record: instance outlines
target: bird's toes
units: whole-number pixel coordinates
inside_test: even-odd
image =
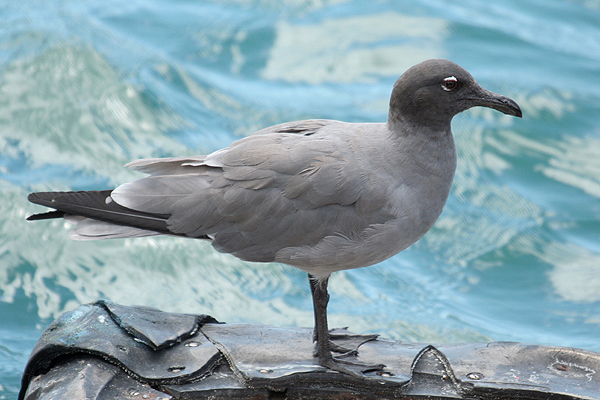
[[[323,366],[329,370],[332,370],[346,375],[351,376],[358,378],[364,378],[361,374],[353,371],[341,365],[338,360],[337,360],[332,357],[324,357],[319,359],[319,365]]]
[[[336,362],[358,368],[363,373],[383,370],[386,366],[383,364],[373,364],[347,360],[338,358],[336,357],[332,357]]]
[[[323,357],[319,358],[319,365],[332,370],[351,376],[363,378],[365,377],[361,373],[364,373],[383,370],[386,366],[382,364],[372,364],[353,361],[330,356],[332,357]],[[361,371],[358,374],[355,370]],[[345,366],[351,367],[349,369]]]
[[[330,331],[329,336],[330,340],[342,340],[347,339],[359,340],[363,343],[374,340],[375,340],[380,336],[377,334],[361,334],[345,333],[341,333],[337,331]]]

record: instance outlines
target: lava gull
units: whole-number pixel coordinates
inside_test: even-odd
[[[139,237],[154,235],[173,235],[210,241],[215,249],[247,261],[284,263],[308,272],[314,307],[316,351],[314,355],[322,367],[353,375],[379,366],[364,365],[332,354],[348,350],[331,341],[327,323],[328,277],[335,271],[365,267],[381,262],[409,247],[430,229],[441,213],[450,191],[456,167],[456,152],[451,126],[453,116],[474,106],[488,107],[509,115],[522,117],[521,110],[515,101],[482,88],[468,72],[451,61],[436,59],[422,62],[408,69],[396,82],[392,90],[387,123],[349,123],[331,120],[308,120],[285,123],[263,129],[211,154],[193,157],[151,158],[131,162],[126,166],[150,175],[111,190],[76,192],[43,192],[30,194],[28,200],[56,210],[30,216],[30,220],[64,217],[76,224],[69,237],[86,240]]]

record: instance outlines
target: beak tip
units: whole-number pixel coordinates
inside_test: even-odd
[[[502,96],[498,96],[497,101],[498,99],[498,107],[492,107],[508,115],[514,116],[519,118],[523,117],[522,111],[519,105],[513,100],[509,98]]]
[[[475,102],[472,105],[492,108],[505,114],[521,118],[523,117],[522,111],[517,102],[510,98],[484,89],[479,86],[476,91],[477,94],[470,99]]]
[[[520,118],[524,117],[521,109],[519,105],[513,100],[509,98],[504,97],[502,102],[506,104],[507,107],[507,111],[510,110],[508,113],[516,117]]]
[[[499,110],[507,114],[520,118],[523,116],[522,111],[519,105],[513,100],[507,97],[501,96],[499,96],[500,103],[504,106],[499,109]]]
[[[520,108],[520,107],[516,106],[518,107],[514,109],[514,113],[513,116],[520,118],[524,117],[523,116],[522,112]]]

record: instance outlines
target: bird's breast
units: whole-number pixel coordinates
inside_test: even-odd
[[[362,171],[365,177],[360,199],[354,204],[352,218],[360,217],[363,222],[360,231],[337,231],[333,234],[323,237],[316,245],[285,248],[277,253],[276,260],[295,266],[317,276],[323,276],[338,270],[358,268],[372,265],[387,259],[405,249],[421,238],[433,225],[441,213],[448,197],[456,165],[456,156],[452,139],[429,149],[427,143],[406,149],[404,154],[381,148],[377,154],[369,156],[371,162],[368,168]]]
[[[373,241],[370,245],[378,248],[372,252],[381,251],[383,257],[388,258],[407,248],[422,237],[433,225],[440,215],[449,195],[456,168],[456,153],[451,133],[432,141],[419,138],[406,138],[400,147],[385,152],[389,160],[385,166],[379,166],[379,170],[388,173],[385,203],[380,207],[389,217],[384,223],[373,223],[372,227],[376,232],[375,236],[378,240]],[[368,198],[363,201],[369,202]]]

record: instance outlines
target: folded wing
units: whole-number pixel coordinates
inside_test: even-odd
[[[341,132],[345,124],[335,121],[312,120],[275,126],[235,142],[229,147],[206,156],[138,160],[127,165],[151,176],[120,186],[112,191],[31,195],[31,201],[54,208],[67,214],[81,216],[75,231],[81,238],[127,237],[154,234],[170,234],[212,240],[216,249],[249,261],[274,261],[276,252],[287,247],[316,245],[326,236],[339,235],[343,236],[360,235],[370,224],[384,222],[388,218],[383,210],[366,215],[356,212],[354,207],[368,183],[363,166],[356,164],[350,142]]]

